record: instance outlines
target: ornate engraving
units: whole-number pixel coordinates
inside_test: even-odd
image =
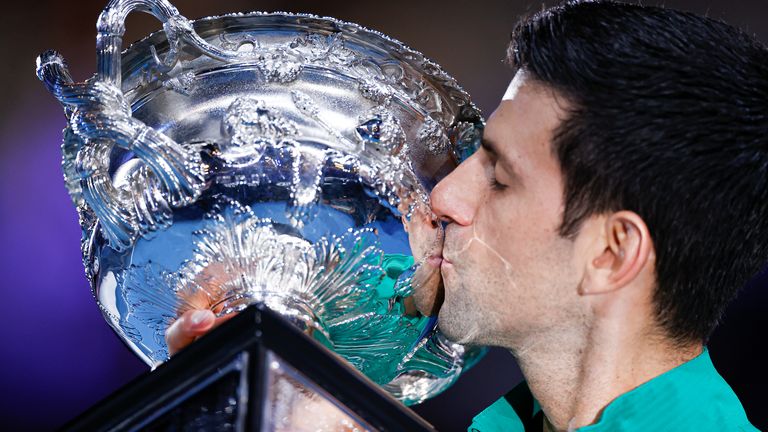
[[[367,78],[361,79],[358,85],[359,90],[362,96],[375,102],[386,105],[391,100],[393,93],[393,89],[389,85],[374,78],[371,77]]]
[[[315,206],[321,194],[322,173],[327,159],[326,151],[306,146],[293,147],[293,159],[289,215],[294,226],[301,227],[312,219],[316,210]]]
[[[382,253],[375,234],[370,229],[350,230],[342,235],[323,238],[313,244],[287,233],[282,233],[273,221],[256,217],[251,210],[234,201],[218,203],[207,217],[209,223],[205,229],[195,232],[195,257],[174,272],[154,264],[130,267],[117,278],[128,287],[126,301],[130,315],[153,329],[152,337],[161,341],[168,325],[179,315],[190,309],[210,308],[221,314],[237,311],[256,301],[263,301],[276,310],[303,321],[304,325],[316,331],[316,337],[371,376],[380,377],[382,384],[392,379],[395,367],[404,354],[403,350],[417,335],[418,331],[405,317],[374,312],[381,307],[376,298],[376,288],[383,275],[381,267]],[[142,340],[141,332],[125,329],[127,336],[138,343]],[[169,353],[162,351],[155,354],[152,361],[165,361]],[[174,291],[165,290],[163,286],[175,286]]]
[[[360,122],[356,129],[359,138],[362,142],[374,145],[390,155],[394,155],[400,151],[405,142],[405,133],[402,128],[398,119],[385,107],[379,106],[372,109],[367,115],[359,117]]]
[[[218,146],[224,158],[230,160],[246,157],[252,162],[258,161],[267,147],[274,147],[285,140],[294,137],[297,133],[297,127],[294,122],[284,118],[279,112],[267,106],[264,101],[248,98],[237,98],[227,109],[221,124],[229,137],[229,142],[222,143]]]
[[[279,47],[259,56],[261,61],[258,65],[267,80],[275,82],[286,83],[290,82],[296,79],[303,68],[302,64],[291,60],[284,48]]]
[[[428,117],[425,120],[418,133],[418,138],[432,154],[440,154],[445,152],[449,149],[450,142],[443,127],[438,122],[433,119]]]
[[[192,71],[187,71],[167,80],[163,81],[163,86],[184,95],[188,95],[194,90],[196,81],[195,80],[195,73]]]
[[[339,33],[334,33],[326,35],[322,35],[317,33],[308,33],[303,37],[296,38],[290,45],[293,48],[307,47],[309,49],[306,55],[307,60],[314,63],[321,62],[330,62],[338,65],[349,66],[359,59],[359,54],[345,47],[343,36]]]
[[[429,201],[426,187],[476,148],[483,125],[478,112],[455,81],[424,56],[383,35],[351,23],[308,15],[243,13],[189,22],[166,0],[111,0],[97,22],[98,73],[86,82],[74,84],[60,56],[48,52],[39,59],[38,76],[62,104],[67,118],[62,161],[67,187],[80,216],[84,265],[101,309],[117,333],[152,366],[168,358],[163,333],[168,324],[187,308],[208,307],[220,313],[235,311],[252,302],[262,300],[320,340],[407,403],[430,397],[452,382],[465,365],[461,349],[428,336],[435,322],[423,316],[407,316],[402,297],[413,293],[417,265],[402,274],[388,292],[378,292],[382,278],[380,235],[391,256],[413,247],[400,229],[401,219]],[[154,33],[121,54],[125,18],[134,10],[149,12],[163,23],[163,32]]]
[[[354,150],[359,147],[353,143],[348,139],[339,131],[333,127],[321,117],[319,106],[314,102],[310,96],[298,90],[291,90],[291,97],[296,107],[305,115],[315,121],[341,144],[345,144],[348,150]]]

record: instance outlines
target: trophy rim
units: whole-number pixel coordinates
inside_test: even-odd
[[[440,91],[443,100],[456,108],[453,122],[442,126],[448,128],[459,122],[471,122],[484,124],[485,120],[481,110],[473,103],[469,94],[452,75],[447,72],[436,62],[421,52],[412,48],[406,44],[381,32],[353,22],[316,14],[279,11],[270,12],[261,11],[235,12],[224,14],[207,16],[190,20],[195,32],[207,38],[214,34],[226,34],[239,23],[244,25],[238,29],[246,31],[258,28],[253,20],[274,18],[295,19],[294,23],[271,23],[273,28],[287,27],[309,31],[320,30],[329,34],[340,33],[356,42],[371,45],[371,42],[382,42],[386,45],[373,44],[398,61],[406,64],[419,74],[429,78],[431,84]],[[159,29],[131,43],[121,51],[122,76],[129,75],[136,66],[141,66],[152,54],[148,47],[156,47],[160,52],[168,47],[168,41],[165,30]],[[226,20],[234,20],[234,23],[225,23]]]
[[[346,118],[362,122],[350,128],[346,121],[341,122],[348,133],[357,134],[357,143],[318,117],[319,105],[299,89],[290,90],[295,112],[315,120],[332,138],[316,141],[332,150],[321,159],[307,150],[309,168],[321,168],[329,157],[340,157],[342,167],[347,167],[346,153],[367,156],[364,164],[349,163],[359,182],[370,186],[380,204],[394,213],[408,218],[416,203],[429,203],[425,192],[463,160],[463,150],[475,148],[485,121],[467,92],[435,62],[401,42],[382,33],[351,22],[311,14],[280,12],[239,12],[187,20],[165,0],[146,3],[157,8],[149,11],[163,22],[163,30],[155,31],[122,49],[125,16],[137,7],[121,9],[123,0],[113,0],[99,18],[97,75],[83,83],[73,82],[59,53],[45,52],[38,60],[38,76],[64,106],[70,125],[65,131],[63,166],[68,189],[81,217],[83,262],[98,306],[122,341],[146,362],[163,361],[157,354],[163,356],[163,322],[154,315],[138,329],[129,322],[137,307],[126,295],[121,297],[123,308],[118,312],[116,295],[130,291],[126,277],[137,277],[143,285],[167,287],[166,272],[149,269],[151,253],[137,275],[126,273],[126,262],[111,260],[136,246],[136,240],[171,225],[174,211],[196,203],[208,186],[204,152],[218,149],[218,136],[235,142],[230,130],[219,125],[220,103],[227,103],[236,116],[241,107],[227,98],[238,90],[249,99],[255,83],[289,87],[304,69],[331,72],[344,80],[344,90],[353,90],[368,111],[357,116],[354,105],[329,104]],[[198,129],[192,128],[190,134],[173,134],[187,126],[163,115],[167,108],[186,114],[186,95],[190,105],[202,105],[216,127],[201,128],[210,140],[188,140]],[[255,111],[285,146],[303,146],[292,138],[297,127],[275,116],[265,104]],[[455,365],[461,370],[460,352],[449,349],[445,352],[455,360],[450,370],[434,372],[438,387],[431,386],[422,397],[439,392],[457,377]],[[382,266],[380,264],[339,265],[341,277],[357,286],[352,277],[369,278],[369,269]],[[227,74],[219,83],[209,77],[239,69],[258,68],[262,79],[254,81]],[[408,118],[409,139],[418,145],[403,147],[405,132],[389,106],[412,108],[398,111]],[[214,88],[222,82],[229,85],[221,94],[196,90],[197,73]],[[349,259],[341,244],[326,253],[333,262]],[[176,303],[152,294],[156,306],[178,310]],[[405,357],[390,373],[410,374]],[[347,147],[338,149],[324,143],[337,139]],[[102,298],[101,292],[107,277],[111,293]],[[154,345],[136,345],[147,336],[152,336]],[[380,257],[380,249],[371,245],[364,250]],[[101,249],[116,251],[102,262]],[[293,207],[310,205],[303,196]],[[421,350],[425,344],[415,344],[408,351]],[[339,288],[338,297],[354,294]],[[416,336],[411,325],[404,337]],[[172,313],[159,315],[162,320],[174,318]],[[113,268],[121,270],[120,275],[104,272]],[[112,169],[125,167],[119,178]],[[142,112],[138,110],[163,94]],[[295,56],[284,62],[286,51]],[[312,74],[298,80],[311,82]],[[361,241],[355,236],[353,251]],[[318,188],[309,198],[316,201]],[[247,83],[241,89],[231,83]],[[417,338],[433,337],[422,332]],[[423,170],[429,183],[420,178]],[[222,216],[223,209],[210,217]]]

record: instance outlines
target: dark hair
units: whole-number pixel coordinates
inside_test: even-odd
[[[618,210],[632,210],[642,217],[648,226],[655,245],[657,284],[654,297],[658,322],[675,341],[707,340],[728,303],[768,259],[768,50],[753,38],[725,23],[679,11],[604,1],[592,2],[571,2],[543,11],[521,22],[513,32],[508,57],[514,67],[523,68],[530,77],[552,88],[569,102],[569,111],[554,137],[553,148],[564,176],[564,212],[560,235],[573,237],[587,216]]]

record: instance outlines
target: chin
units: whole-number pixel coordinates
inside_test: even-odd
[[[438,314],[438,326],[441,332],[450,340],[457,343],[466,343],[471,342],[475,332],[472,329],[477,326],[472,324],[477,322],[473,320],[466,314],[455,314],[450,306],[444,303]]]

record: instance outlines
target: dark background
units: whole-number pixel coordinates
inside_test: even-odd
[[[43,50],[54,47],[66,57],[76,82],[95,72],[95,21],[106,1],[15,1],[0,12],[0,219],[0,372],[0,428],[43,430],[55,428],[147,369],[115,336],[100,315],[84,276],[79,251],[79,230],[75,212],[63,185],[59,147],[65,120],[60,107],[34,76],[34,59]],[[439,63],[465,87],[486,116],[495,108],[512,75],[502,62],[509,33],[520,17],[542,7],[542,3],[530,0],[470,2],[438,1],[341,2],[223,0],[216,2],[178,0],[174,3],[187,18],[253,10],[307,12],[353,21],[403,41]],[[768,429],[768,369],[760,353],[768,323],[768,278],[765,274],[748,285],[731,307],[709,346],[715,365],[741,398],[752,422],[761,429]],[[522,379],[510,354],[496,349],[448,391],[415,409],[442,430],[465,430],[472,416]],[[768,2],[727,0],[669,1],[665,5],[723,19],[756,35],[763,42],[768,41]],[[136,14],[129,16],[125,41],[136,40],[161,26],[149,16]]]

